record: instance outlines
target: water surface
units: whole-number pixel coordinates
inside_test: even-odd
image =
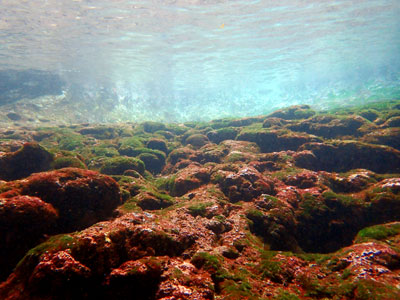
[[[0,70],[30,69],[51,71],[60,75],[84,97],[86,102],[90,99],[108,98],[114,105],[104,113],[110,113],[110,120],[128,120],[151,119],[178,121],[265,114],[275,108],[300,103],[307,103],[319,108],[400,97],[400,0],[313,0],[309,1],[293,0],[274,1],[178,0],[127,1],[123,0],[101,1],[79,0],[15,1],[0,1]],[[83,102],[76,92],[70,97]]]

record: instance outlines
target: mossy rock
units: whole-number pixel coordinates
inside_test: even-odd
[[[143,147],[138,147],[140,148],[131,148],[127,156],[130,156],[135,157],[140,155],[146,153],[152,154],[158,157],[158,159],[162,161],[163,159],[165,162],[166,158],[166,154],[163,151],[151,149]]]
[[[372,122],[376,120],[379,116],[379,112],[373,109],[366,109],[361,111],[360,111],[359,115],[368,120]]]
[[[161,177],[157,178],[155,182],[155,186],[159,189],[171,192],[172,191],[174,190],[175,181],[176,179],[176,175],[172,175],[174,176]]]
[[[159,139],[151,139],[147,142],[146,146],[151,149],[155,150],[159,150],[165,153],[168,153],[168,148],[166,143],[165,140]]]
[[[104,161],[102,166],[100,170],[101,173],[109,175],[122,175],[127,170],[134,170],[138,172],[142,175],[144,174],[145,166],[143,162],[139,159],[130,157],[126,157],[120,156],[121,157],[116,157],[110,158]]]
[[[67,150],[71,151],[79,149],[84,147],[84,143],[83,142],[84,140],[82,136],[77,134],[71,134],[69,135],[65,135],[59,138],[58,143],[58,145],[61,150]]]
[[[205,203],[200,203],[189,206],[188,209],[189,214],[190,214],[195,217],[198,216],[200,216],[205,217],[207,212],[207,208],[213,205],[213,203],[211,202],[207,202]]]
[[[1,156],[0,157],[0,179],[9,181],[23,178],[33,173],[46,171],[51,168],[51,164],[55,156],[43,147],[36,143],[25,143],[21,148],[14,152],[7,153]]]
[[[270,118],[266,118],[263,123],[263,128],[278,127],[282,127],[288,123],[290,121],[287,121],[283,119],[275,117],[268,117]]]
[[[226,140],[234,140],[236,137],[238,133],[238,129],[237,128],[229,127],[224,127],[226,128],[221,128],[216,130],[210,131],[207,134],[208,139],[214,143],[218,144],[223,141]]]
[[[148,192],[143,192],[136,196],[137,201],[137,205],[144,210],[157,210],[169,207],[175,203],[174,198],[166,194],[159,193],[154,191],[150,191]]]
[[[166,130],[173,133],[173,134],[177,135],[181,135],[185,133],[186,131],[190,129],[190,128],[182,124],[167,124],[166,126]]]
[[[51,167],[54,169],[59,169],[69,167],[79,168],[83,169],[87,169],[86,165],[79,159],[75,157],[72,157],[68,156],[66,157],[59,157],[55,159],[52,163]]]
[[[319,115],[312,118],[291,124],[286,127],[294,131],[301,132],[305,132],[326,138],[335,138],[341,136],[359,136],[363,134],[362,129],[363,127],[367,126],[369,122],[365,119],[357,115],[338,115],[334,116],[330,115]]]
[[[76,240],[73,235],[65,234],[61,234],[50,237],[47,241],[40,244],[28,251],[22,259],[17,264],[16,268],[25,264],[28,266],[30,265],[30,261],[34,262],[43,254],[49,252],[54,252],[67,249],[73,245]]]
[[[310,106],[306,105],[294,105],[296,106],[292,106],[285,108],[281,109],[270,114],[268,117],[275,117],[280,118],[286,120],[290,120],[305,119],[310,117],[314,115],[315,111],[312,110]]]
[[[207,252],[198,252],[191,258],[191,263],[199,269],[203,269],[206,270],[211,273],[216,273],[221,267],[221,258],[215,255],[213,255]]]
[[[400,222],[393,222],[395,223],[390,223],[386,224],[378,225],[367,227],[358,232],[358,233],[355,239],[355,243],[362,243],[367,242],[372,240],[376,240],[383,241],[400,234]]]
[[[395,149],[400,150],[400,128],[383,128],[385,129],[381,129],[375,130],[365,135],[362,140],[365,142],[375,144],[386,145],[395,148]]]
[[[163,130],[158,130],[160,131],[156,131],[155,134],[156,134],[162,138],[164,138],[168,140],[172,140],[175,136],[174,133],[173,133],[169,131]]]
[[[146,132],[153,133],[160,130],[165,130],[166,128],[165,124],[158,122],[153,122],[150,121],[142,123],[143,129]]]
[[[271,299],[275,300],[301,300],[297,295],[284,290],[279,291],[279,294],[278,294]]]
[[[245,141],[254,142],[260,147],[261,151],[265,153],[286,150],[296,150],[302,145],[311,142],[321,141],[321,139],[311,135],[296,133],[292,132],[288,130],[271,130],[267,128],[244,128],[237,137],[237,140]]]
[[[400,116],[396,116],[389,118],[384,124],[384,126],[393,127],[400,127]]]
[[[390,147],[385,146],[368,144],[356,141],[336,141],[328,143],[315,143],[313,142],[302,145],[298,151],[306,150],[310,151],[300,152],[295,156],[295,164],[299,167],[317,171],[342,172],[361,168],[370,170],[379,173],[400,173],[400,151],[394,149]]]
[[[203,146],[208,143],[209,143],[208,137],[202,134],[193,134],[186,138],[185,142],[187,145],[191,145],[197,148],[199,148]]]
[[[188,159],[194,152],[193,150],[187,147],[183,147],[185,148],[179,148],[174,150],[170,153],[168,157],[168,161],[172,163],[172,164],[176,164],[179,160],[184,159]]]
[[[111,139],[116,137],[117,133],[116,129],[112,127],[104,126],[95,126],[91,127],[86,127],[79,130],[79,133],[83,135],[89,135],[102,140],[107,139]]]
[[[137,148],[145,146],[143,144],[142,139],[141,139],[137,137],[128,137],[126,138],[121,139],[119,145],[119,149],[126,147]]]
[[[139,159],[144,162],[145,166],[147,170],[154,174],[159,173],[160,173],[163,168],[165,165],[165,156],[157,156],[156,154],[152,153],[142,153],[138,155]]]
[[[119,153],[114,147],[106,145],[101,145],[103,146],[96,146],[92,148],[91,147],[91,152],[96,156],[114,157],[115,156],[119,155]]]

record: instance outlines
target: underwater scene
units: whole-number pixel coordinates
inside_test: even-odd
[[[264,1],[190,0],[106,1],[80,0],[12,1],[0,1],[0,300],[130,299],[145,300],[216,300],[220,299],[277,300],[397,300],[400,296],[400,0],[300,0]]]

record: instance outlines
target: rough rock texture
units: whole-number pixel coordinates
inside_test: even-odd
[[[38,197],[45,202],[50,204],[58,211],[57,228],[57,232],[64,232],[76,230],[84,228],[98,221],[109,217],[114,209],[121,203],[120,193],[118,185],[112,178],[97,173],[97,172],[75,168],[65,168],[59,170],[33,174],[24,180],[6,183],[3,188],[6,190],[2,195],[6,197],[17,195],[26,195]]]
[[[317,116],[310,119],[299,122],[288,126],[291,130],[305,132],[326,138],[334,138],[340,136],[346,136],[350,135],[355,136],[360,136],[359,128],[367,123],[365,119],[359,116],[351,116],[344,118],[336,118],[329,116]]]
[[[15,152],[11,153],[5,153],[0,156],[0,179],[5,180],[14,180],[23,178],[33,173],[48,170],[53,159],[52,155],[49,152],[39,145],[34,143],[25,143],[22,148]]]
[[[26,251],[45,239],[45,234],[53,233],[58,214],[52,205],[47,203],[36,197],[26,196],[15,196],[10,198],[0,198],[0,279],[4,280],[18,261],[24,255]]]
[[[302,134],[297,134],[292,132],[278,131],[272,131],[268,129],[252,130],[250,131],[245,129],[238,135],[237,139],[240,140],[254,142],[259,146],[262,152],[274,152],[284,150],[296,150],[302,145],[306,143],[319,141],[318,137]]]
[[[354,141],[342,141],[344,142],[326,143],[309,143],[302,146],[299,150],[307,150],[311,152],[300,153],[296,157],[295,161],[297,166],[313,170],[321,170],[339,172],[344,172],[353,169],[363,168],[380,173],[396,173],[400,172],[400,151],[386,146],[367,144]]]
[[[26,128],[15,126],[0,131],[2,157],[13,157],[17,149],[27,141],[37,140],[57,158],[49,167],[58,169],[65,163],[80,162],[92,171],[70,168],[32,174],[24,179],[12,181],[0,180],[0,234],[1,268],[0,299],[10,300],[75,299],[201,299],[310,300],[314,299],[359,300],[400,300],[400,177],[400,153],[397,145],[399,106],[398,101],[370,104],[364,108],[350,108],[322,114],[314,111],[308,106],[296,106],[280,110],[270,115],[240,119],[222,119],[206,123],[164,124],[155,122],[101,125],[85,124],[59,128]],[[99,174],[98,170],[109,173],[111,177]]]

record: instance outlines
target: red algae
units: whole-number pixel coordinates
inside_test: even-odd
[[[376,109],[375,115],[351,113],[318,115],[307,106],[296,106],[268,116],[238,120],[218,120],[208,123],[180,125],[149,122],[135,126],[124,124],[95,126],[77,125],[68,129],[74,143],[78,140],[79,147],[68,152],[56,146],[57,133],[32,131],[44,146],[51,147],[57,157],[76,157],[92,170],[68,168],[23,175],[23,179],[0,182],[0,206],[2,238],[2,282],[0,286],[0,298],[7,300],[40,299],[233,299],[268,299],[283,300],[340,299],[347,300],[386,299],[400,299],[400,187],[399,170],[399,151],[390,147],[398,128],[396,119],[389,121],[388,111]],[[143,159],[140,170],[129,169],[106,176],[109,158],[119,154],[133,156],[132,161]],[[377,135],[385,132],[394,127],[389,139],[378,139]],[[158,155],[164,159],[155,168],[151,159]],[[8,151],[3,157],[14,156],[5,144],[2,149]]]

